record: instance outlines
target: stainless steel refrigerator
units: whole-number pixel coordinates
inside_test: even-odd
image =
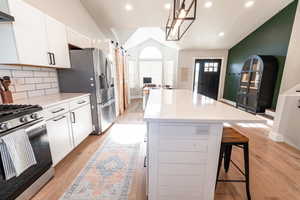
[[[60,92],[73,93],[79,92],[80,93],[91,93],[91,97],[92,115],[94,131],[95,134],[100,134],[107,130],[112,124],[116,119],[115,101],[114,86],[114,77],[112,68],[112,64],[102,51],[98,49],[80,49],[76,50],[70,50],[71,69],[58,69],[58,76]]]

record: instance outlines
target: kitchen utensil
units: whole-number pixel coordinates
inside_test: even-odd
[[[5,104],[13,103],[13,99],[11,91],[9,91],[9,87],[11,84],[11,80],[9,76],[5,76],[1,79],[0,80],[1,83],[0,90],[2,101]]]
[[[0,79],[0,84],[1,82],[0,87],[0,91],[4,91],[3,87],[2,86],[3,79]]]
[[[2,84],[5,90],[5,91],[9,91],[9,87],[11,84],[11,80],[9,76],[4,76],[3,79]]]

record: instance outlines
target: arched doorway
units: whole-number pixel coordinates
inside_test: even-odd
[[[143,87],[144,83],[151,83],[157,85],[162,85],[163,81],[163,56],[160,50],[156,47],[152,46],[148,46],[141,50],[139,57],[139,87]]]

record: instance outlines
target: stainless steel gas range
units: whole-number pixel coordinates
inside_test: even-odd
[[[31,146],[37,163],[33,165],[17,176],[7,179],[4,167],[4,161],[0,153],[0,200],[11,200],[15,199],[20,200],[25,200],[29,199],[44,185],[54,176],[54,170],[52,167],[52,161],[47,133],[46,125],[41,114],[40,113],[42,109],[40,106],[24,105],[0,105],[0,143],[3,137],[21,130],[27,134]],[[3,141],[1,145],[6,145]]]

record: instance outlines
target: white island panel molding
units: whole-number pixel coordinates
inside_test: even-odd
[[[148,127],[148,150],[147,154],[148,158],[148,165],[147,174],[148,186],[147,190],[149,200],[180,200],[184,199],[195,200],[213,200],[215,187],[217,168],[224,122],[233,123],[241,122],[246,123],[263,123],[265,121],[253,115],[199,94],[195,94],[191,91],[185,90],[151,90],[144,117]]]

